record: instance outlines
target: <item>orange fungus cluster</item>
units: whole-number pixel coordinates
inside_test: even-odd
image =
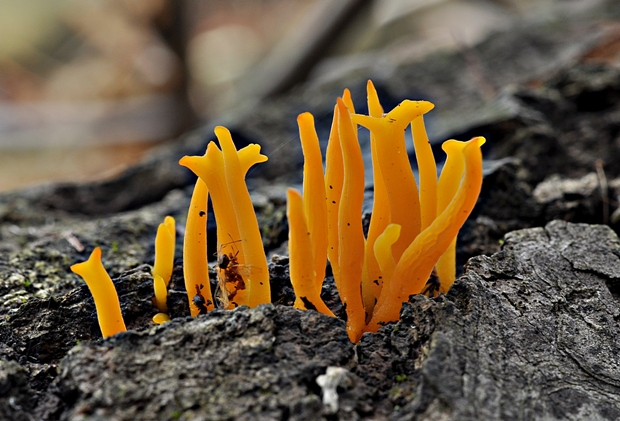
[[[401,305],[411,294],[447,292],[455,280],[455,252],[456,236],[476,203],[482,184],[482,136],[464,142],[449,140],[442,145],[447,157],[439,178],[424,124],[424,115],[434,107],[430,102],[406,100],[385,114],[372,83],[367,82],[369,115],[357,115],[348,90],[337,100],[324,164],[313,117],[310,113],[299,114],[298,123],[304,158],[303,194],[294,189],[287,190],[287,215],[289,222],[290,277],[296,296],[295,307],[335,316],[320,297],[328,259],[338,292],[347,314],[347,333],[356,343],[364,332],[375,332],[381,325],[398,320]],[[191,316],[211,311],[217,306],[229,309],[242,305],[253,307],[271,301],[268,268],[259,228],[245,180],[249,167],[267,160],[255,143],[237,150],[228,130],[220,126],[215,129],[220,148],[212,141],[203,156],[186,156],[179,161],[198,176],[188,213],[183,248],[184,276]],[[125,330],[113,285],[102,274],[103,266],[92,275],[81,267],[81,263],[71,269],[85,278],[94,296],[103,334],[107,336]],[[160,313],[154,319],[158,324],[167,320],[165,298],[174,256],[174,220],[169,217],[160,227],[156,242],[156,261],[153,273],[155,292],[154,302]],[[358,125],[369,130],[374,192],[372,213],[366,235],[362,225],[362,209],[365,188],[364,163],[358,139]],[[217,227],[218,255],[218,287],[214,298],[209,286],[206,235],[207,200],[211,195]],[[407,155],[405,131],[410,125],[419,173],[417,182]],[[438,285],[427,284],[434,270]]]

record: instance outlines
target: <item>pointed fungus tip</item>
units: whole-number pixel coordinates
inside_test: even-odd
[[[434,104],[428,101],[420,101],[421,105],[421,107],[425,108],[428,110],[425,112],[431,111],[435,106]]]
[[[472,142],[477,144],[478,148],[486,143],[486,138],[481,136],[479,136],[471,139]]]
[[[425,114],[434,109],[435,105],[432,103],[428,101],[423,100],[415,101],[410,100],[406,100],[402,102],[404,103],[406,102],[414,104],[416,109],[420,110],[420,114]]]
[[[340,97],[338,97],[337,100],[337,108],[340,113],[347,112],[348,110],[348,109],[344,100]]]
[[[189,167],[194,161],[194,157],[190,156],[184,156],[179,160],[179,164],[182,166],[189,168]]]
[[[91,253],[89,257],[86,261],[74,264],[70,268],[71,271],[76,274],[82,276],[83,271],[86,267],[90,267],[96,262],[101,260],[102,252],[100,247],[96,247]]]
[[[205,164],[208,160],[205,155],[201,156],[185,156],[179,160],[179,164],[189,169],[193,172],[197,172],[195,170]]]

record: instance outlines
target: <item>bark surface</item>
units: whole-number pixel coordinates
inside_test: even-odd
[[[61,362],[58,375],[37,409],[37,418],[74,420],[83,419],[151,420],[188,419],[237,420],[241,419],[340,420],[523,420],[614,420],[620,417],[620,349],[619,338],[620,240],[608,227],[554,221],[541,228],[524,229],[507,234],[502,250],[490,257],[475,257],[448,295],[431,299],[419,295],[403,306],[401,321],[382,327],[378,334],[366,334],[356,347],[348,341],[343,322],[311,311],[304,312],[285,306],[264,305],[252,310],[218,311],[194,319],[180,319],[146,331],[121,334],[109,339],[76,346]],[[322,402],[325,391],[316,380],[333,366],[342,368],[340,377],[334,379],[338,407]],[[3,364],[4,383],[13,382],[22,388],[11,389],[16,402],[27,401],[27,388],[14,364]]]

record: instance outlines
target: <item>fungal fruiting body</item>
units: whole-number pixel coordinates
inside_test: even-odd
[[[207,250],[207,219],[208,189],[206,183],[199,177],[194,188],[187,216],[183,249],[183,262],[192,262],[192,264],[183,264],[185,286],[187,291],[190,314],[194,317],[200,313],[205,313],[214,309],[214,302],[209,284]]]
[[[327,200],[319,140],[314,127],[314,118],[309,112],[298,115],[298,124],[304,157],[303,198],[296,189],[287,189],[287,216],[289,223],[289,256],[296,256],[290,259],[290,267],[291,279],[296,298],[294,306],[300,309],[313,309],[330,316],[334,316],[332,312],[325,304],[320,296],[326,268],[328,243],[328,227]]]
[[[154,302],[159,312],[153,319],[155,323],[160,324],[166,321],[168,309],[167,306],[167,289],[172,275],[176,242],[176,224],[174,218],[170,216],[166,216],[163,223],[160,224],[157,231],[155,242],[155,259],[152,271],[154,290]]]
[[[126,331],[124,320],[122,316],[118,295],[111,279],[104,267],[101,261],[101,249],[97,246],[91,254],[88,260],[84,262],[72,265],[70,269],[75,273],[83,278],[92,294],[95,303],[99,325],[104,338]]]
[[[338,211],[338,237],[339,245],[338,260],[340,280],[336,281],[340,297],[347,312],[347,328],[350,338],[355,337],[355,333],[363,328],[366,316],[361,292],[363,292],[363,268],[364,238],[361,215],[364,196],[364,171],[363,160],[356,132],[353,126],[349,110],[343,100],[339,98],[337,102],[339,135],[342,153],[342,163],[344,175],[342,194]]]
[[[287,217],[289,221],[289,247],[291,280],[296,297],[294,307],[305,310],[312,309],[333,317],[333,314],[320,297],[322,284],[316,285],[316,271],[314,266],[313,246],[311,239],[311,233],[308,228],[307,220],[304,210],[304,205],[302,197],[299,192],[294,189],[287,189]],[[323,266],[323,275],[325,269]]]
[[[442,144],[442,148],[447,156],[438,182],[437,203],[437,212],[440,213],[444,211],[450,203],[457,191],[464,170],[465,162],[463,150],[467,143],[454,140],[448,140]],[[435,269],[440,282],[440,292],[446,293],[454,282],[456,277],[456,238],[454,238],[447,250],[440,258],[437,263]]]
[[[484,142],[484,138],[478,137],[469,141],[463,149],[465,161],[465,172],[457,192],[448,205],[427,228],[418,235],[405,251],[396,265],[389,287],[384,289],[377,304],[377,308],[366,330],[375,332],[381,324],[398,320],[401,305],[403,301],[407,301],[410,295],[420,293],[428,280],[435,265],[457,236],[458,232],[473,209],[481,189],[482,175],[482,156],[480,148]]]
[[[356,114],[348,90],[337,101],[326,155],[325,184],[328,236],[327,252],[339,294],[347,312],[347,330],[351,340],[356,343],[365,331],[375,332],[379,326],[398,319],[401,305],[410,295],[422,293],[434,268],[440,281],[439,291],[447,292],[455,278],[455,243],[458,232],[473,209],[479,195],[482,181],[482,157],[480,149],[485,139],[480,137],[464,142],[449,140],[443,146],[448,157],[441,175],[437,180],[436,164],[425,129],[423,116],[435,106],[429,102],[406,100],[385,115],[373,85],[368,81],[368,116]],[[298,261],[311,259],[318,263],[317,250],[324,250],[313,243],[313,225],[322,226],[312,218],[323,218],[322,211],[308,214],[305,221],[295,213],[300,201],[299,195],[289,191],[289,223],[291,227],[289,238],[291,277],[293,285],[306,283],[310,273],[309,264]],[[364,168],[357,136],[357,124],[370,130],[375,195],[368,233],[365,238],[361,225],[364,188]],[[408,159],[404,130],[411,125],[420,177],[418,185]],[[301,115],[298,120],[301,134],[311,132],[309,116]],[[304,201],[307,188],[313,188],[316,196],[324,191],[304,179]],[[317,177],[304,170],[304,177]],[[316,158],[307,156],[304,145],[305,160]],[[310,248],[314,252],[299,253]]]
[[[245,179],[248,169],[254,164],[266,161],[267,157],[260,154],[260,146],[253,143],[238,151],[233,142],[229,131],[225,127],[217,126],[215,132],[222,149],[218,148],[214,142],[210,142],[204,156],[185,156],[178,162],[194,172],[205,184],[211,197],[217,226],[218,256],[226,255],[227,264],[218,265],[220,298],[225,308],[233,308],[243,304],[252,307],[271,301],[269,278],[266,258],[256,217]],[[191,255],[191,260],[185,260],[184,265],[190,266],[185,270],[199,273],[206,273],[206,257],[199,252]],[[196,306],[196,294],[190,302]],[[208,277],[203,284],[208,288]],[[194,282],[194,288],[201,283]],[[188,299],[193,292],[188,291]],[[242,272],[240,268],[249,268]],[[230,266],[231,259],[234,266]]]
[[[328,259],[331,265],[335,283],[347,315],[347,332],[351,341],[358,342],[364,332],[375,332],[380,326],[398,319],[402,303],[411,295],[423,293],[434,270],[439,280],[438,291],[446,293],[455,279],[455,245],[458,232],[472,211],[480,192],[482,180],[482,136],[466,142],[448,140],[441,146],[448,156],[439,178],[424,124],[424,115],[435,107],[430,102],[406,100],[385,115],[371,81],[367,84],[369,116],[357,114],[348,89],[337,101],[326,151],[324,169],[319,141],[311,113],[302,113],[297,119],[304,157],[303,194],[294,189],[287,190],[287,212],[289,227],[290,276],[296,297],[294,307],[334,315],[320,297]],[[256,143],[237,150],[227,129],[219,126],[214,129],[221,148],[211,141],[203,156],[185,156],[178,162],[198,175],[188,212],[183,249],[183,268],[189,306],[192,317],[213,310],[218,300],[221,308],[232,309],[241,305],[253,307],[271,301],[269,274],[257,220],[245,181],[249,167],[267,160]],[[70,267],[84,278],[94,296],[103,336],[125,330],[116,292],[100,260],[101,252],[97,247],[88,261]],[[168,216],[158,230],[153,274],[156,306],[160,312],[152,319],[157,323],[168,321],[166,297],[173,266],[175,237],[174,220]],[[362,207],[364,200],[364,164],[357,134],[359,125],[369,130],[374,188],[374,200],[367,235],[362,228]],[[217,252],[218,292],[214,298],[209,284],[206,234],[207,202],[210,195],[217,226]],[[418,184],[410,167],[404,131],[410,124],[420,177]]]
[[[328,237],[327,218],[327,208],[324,176],[323,171],[322,158],[319,141],[314,125],[314,117],[309,113],[303,113],[297,118],[304,157],[303,180],[303,212],[310,235],[313,260],[314,280],[319,292],[323,282],[327,260]]]
[[[155,242],[155,254],[154,265],[151,274],[160,276],[167,286],[171,279],[173,268],[176,239],[175,219],[171,216],[166,216],[163,223],[160,224],[157,231]]]

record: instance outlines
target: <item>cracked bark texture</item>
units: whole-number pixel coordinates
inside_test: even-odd
[[[542,228],[525,229],[507,234],[502,250],[490,257],[475,257],[448,295],[431,299],[419,295],[403,306],[400,322],[382,327],[377,334],[365,334],[356,347],[348,342],[343,322],[310,311],[302,312],[289,307],[266,305],[251,310],[244,307],[232,312],[217,311],[195,319],[182,319],[139,333],[131,332],[74,348],[60,364],[58,376],[37,410],[37,418],[70,420],[93,419],[137,420],[192,419],[227,420],[245,419],[328,420],[615,420],[620,418],[620,349],[619,337],[620,241],[609,227],[553,221]],[[322,391],[315,381],[330,366],[344,367],[348,372],[338,388],[339,407],[333,415],[321,401]]]
[[[470,260],[466,274],[450,292],[428,345],[428,355],[422,363],[414,398],[391,418],[399,420],[430,419],[477,420],[596,420],[620,419],[620,350],[618,320],[620,313],[618,298],[620,271],[620,249],[617,236],[607,227],[553,221],[544,228],[525,229],[507,234],[502,251],[490,257],[478,257]]]

